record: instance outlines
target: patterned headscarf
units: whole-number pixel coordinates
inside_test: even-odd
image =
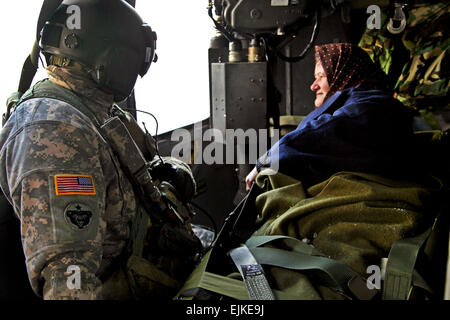
[[[364,50],[353,44],[349,43],[333,43],[317,46],[315,46],[316,61],[320,61],[326,74],[330,89],[325,100],[332,96],[336,92],[344,89],[351,88],[363,83],[365,88],[372,89],[387,89],[387,78],[383,71],[375,64],[372,61],[369,56]]]

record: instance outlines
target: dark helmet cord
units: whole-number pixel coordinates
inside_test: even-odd
[[[155,121],[156,125],[156,129],[155,136],[153,137],[155,140],[155,146],[157,154],[163,165],[164,163],[164,162],[160,154],[158,144],[158,139],[157,139],[159,124],[157,118],[151,113],[146,111],[128,108],[122,108],[122,110],[129,111],[134,111],[143,113],[152,116]],[[142,122],[146,134],[150,135],[146,127],[145,122]],[[147,145],[149,140],[145,139],[146,143]],[[148,145],[146,146],[149,147]]]

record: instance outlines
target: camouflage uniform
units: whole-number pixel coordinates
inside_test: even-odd
[[[409,53],[409,59],[405,64],[395,84],[394,90],[397,98],[407,106],[418,110],[429,124],[432,129],[444,129],[445,122],[450,123],[450,118],[443,122],[436,121],[436,116],[448,114],[450,110],[448,95],[450,83],[450,76],[448,72],[448,51],[450,47],[450,41],[448,37],[448,25],[450,21],[450,4],[442,2],[443,3],[430,4],[424,3],[416,4],[409,8],[406,28],[401,37],[401,43]],[[359,44],[363,49],[367,51],[373,60],[379,62],[383,70],[389,75],[393,65],[392,57],[395,50],[400,49],[395,46],[394,36],[386,28],[387,22],[386,15],[382,14],[382,30],[371,30],[367,29]]]
[[[2,171],[0,182],[3,191],[15,208],[15,213],[20,214],[22,240],[30,282],[34,291],[45,299],[100,299],[106,297],[98,271],[103,262],[117,260],[124,251],[130,236],[130,226],[137,209],[137,203],[132,185],[123,172],[111,148],[98,133],[91,119],[65,102],[46,98],[26,100],[18,106],[2,130],[0,138],[1,151],[0,160]],[[98,89],[96,84],[75,71],[49,65],[47,71],[52,81],[75,92],[95,116],[98,122],[102,123],[111,116],[107,114],[113,102],[113,96]],[[57,195],[58,188],[62,187],[56,178],[71,176],[84,178],[92,182],[92,190]],[[81,290],[73,290],[68,287],[68,268],[71,264],[81,269]]]

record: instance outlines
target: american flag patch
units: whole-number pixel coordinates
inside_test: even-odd
[[[96,193],[94,184],[93,180],[91,176],[83,175],[55,175],[55,187],[56,195],[95,195]]]

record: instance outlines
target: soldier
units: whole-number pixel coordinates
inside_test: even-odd
[[[190,239],[194,245],[197,241],[188,229],[178,232],[177,228],[183,229],[186,225],[172,224],[174,233],[154,229],[158,223],[150,218],[149,205],[139,197],[139,188],[129,174],[124,154],[117,156],[117,149],[138,145],[144,155],[151,158],[154,154],[151,139],[140,130],[132,117],[113,104],[127,98],[132,91],[138,75],[145,76],[154,57],[157,36],[130,5],[121,0],[71,1],[65,0],[42,31],[41,49],[47,59],[49,79],[39,82],[21,98],[3,129],[0,138],[1,187],[21,221],[21,234],[29,279],[34,292],[45,299],[121,299],[150,297],[171,298],[176,292],[178,285],[190,271],[180,260],[190,260],[164,251],[168,245],[175,245],[161,235]],[[163,167],[160,158],[153,161],[155,172],[171,173],[172,185],[179,188],[171,193],[186,202],[194,194],[195,182],[188,166],[169,158]],[[126,136],[118,137],[119,145],[113,146],[102,130],[102,125],[118,115],[135,141]],[[80,28],[67,28],[68,5],[77,5],[82,18]]]

